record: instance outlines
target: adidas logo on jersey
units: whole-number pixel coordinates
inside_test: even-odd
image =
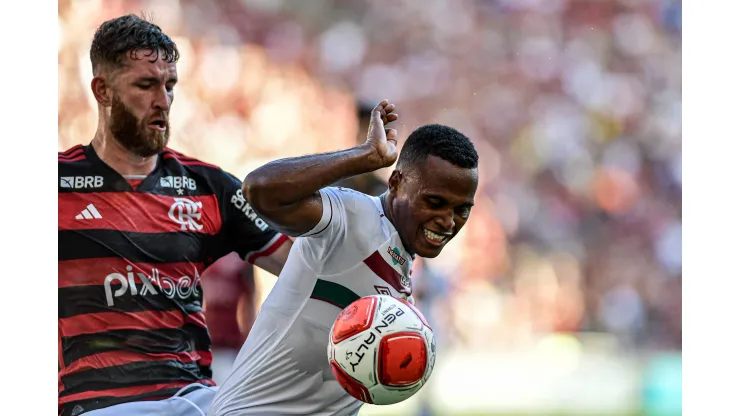
[[[103,176],[71,176],[69,177],[60,177],[60,187],[63,188],[73,189],[94,188],[99,188],[103,186]]]
[[[93,204],[89,204],[81,213],[75,216],[75,219],[79,220],[88,219],[102,219],[101,215],[94,206]]]

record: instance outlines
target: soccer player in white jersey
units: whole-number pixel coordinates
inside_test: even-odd
[[[366,142],[349,150],[279,160],[267,164],[250,173],[243,184],[243,193],[259,216],[280,232],[297,237],[279,279],[263,305],[255,324],[237,358],[231,373],[220,388],[208,414],[214,416],[257,415],[357,415],[362,404],[344,391],[333,377],[326,355],[330,327],[342,308],[358,298],[380,293],[405,298],[411,295],[409,272],[415,254],[432,259],[459,232],[470,215],[478,180],[478,154],[467,137],[452,128],[439,125],[425,125],[412,132],[398,156],[396,145],[397,131],[385,126],[398,118],[393,105],[385,99],[372,110],[372,119]],[[393,165],[398,157],[398,164],[388,180],[388,190],[378,198],[351,190],[327,187],[339,180]]]

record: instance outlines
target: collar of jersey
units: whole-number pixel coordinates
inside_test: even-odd
[[[393,233],[398,234],[398,231],[385,213],[382,204],[380,197],[376,196],[370,196],[373,201],[379,214],[385,221],[393,230]],[[416,254],[410,254],[403,245],[402,245],[405,256],[410,256],[411,263],[415,262]],[[400,241],[400,235],[399,238]]]
[[[103,173],[116,180],[126,184],[129,187],[128,182],[125,177],[102,160],[97,154],[91,142],[91,143],[86,146],[82,146],[86,156],[91,162],[93,164],[103,171]],[[144,178],[142,184],[136,189],[145,189],[151,181],[156,180],[155,176],[158,176],[163,163],[163,158],[160,151],[158,155],[157,162],[154,169]]]

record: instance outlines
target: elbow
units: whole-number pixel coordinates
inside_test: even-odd
[[[261,213],[265,211],[269,211],[270,206],[275,205],[274,201],[270,201],[270,195],[275,195],[275,192],[270,192],[271,186],[270,181],[266,178],[252,171],[245,179],[242,185],[242,192],[245,198],[250,205],[257,213]]]

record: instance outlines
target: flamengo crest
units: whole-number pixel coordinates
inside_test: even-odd
[[[198,211],[202,208],[202,202],[195,202],[186,198],[174,198],[174,202],[170,208],[169,213],[169,218],[180,225],[183,232],[187,229],[191,231],[201,231],[204,226],[198,222],[201,220],[202,213]]]

